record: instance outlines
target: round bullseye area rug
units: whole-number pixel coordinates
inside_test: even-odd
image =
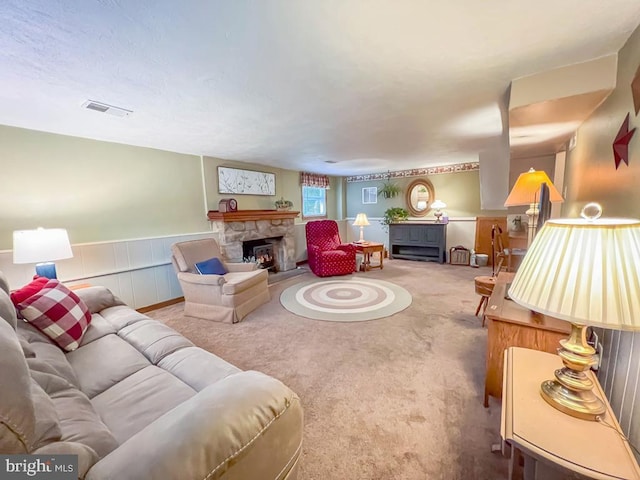
[[[411,294],[403,288],[392,283],[380,280],[366,279],[358,277],[337,278],[315,280],[294,285],[283,291],[280,297],[280,301],[284,308],[297,315],[312,319],[341,322],[351,322],[371,320],[386,317],[402,311],[410,305],[412,301]]]

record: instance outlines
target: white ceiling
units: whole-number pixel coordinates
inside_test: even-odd
[[[488,151],[499,151],[508,158],[506,93],[511,79],[617,52],[640,22],[640,0],[535,0],[464,0],[444,2],[409,0],[226,0],[3,0],[0,4],[0,124],[274,166],[343,175],[475,161]],[[80,109],[88,98],[135,111],[129,118],[120,118]]]

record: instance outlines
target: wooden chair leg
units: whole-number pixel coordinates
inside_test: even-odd
[[[489,297],[483,296],[484,304],[482,311],[482,327],[486,326],[485,325],[486,319],[486,308],[488,305],[488,303]]]
[[[475,314],[475,316],[478,316],[478,312],[479,313],[484,302],[485,298],[484,296],[481,296],[480,301],[477,307]]]
[[[476,310],[475,315],[476,317],[481,312],[482,323],[482,327],[484,327],[485,326],[486,318],[485,314],[486,308],[488,304],[488,299],[489,297],[482,295],[479,303]]]

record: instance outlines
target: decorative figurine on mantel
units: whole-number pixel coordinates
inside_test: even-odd
[[[280,198],[282,199],[276,200],[275,205],[277,210],[280,211],[289,211],[293,206],[293,202],[286,200],[282,197]]]

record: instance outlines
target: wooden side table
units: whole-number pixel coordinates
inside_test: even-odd
[[[511,281],[515,274],[504,272],[500,272],[485,312],[488,326],[484,402],[484,406],[488,407],[489,395],[500,399],[502,395],[503,359],[503,352],[509,347],[514,346],[534,349],[556,354],[561,339],[568,338],[570,331],[570,323],[536,313],[517,304],[511,300],[505,298],[507,290],[507,283]]]
[[[354,243],[357,251],[363,253],[364,257],[364,261],[363,265],[365,271],[370,270],[373,268],[378,268],[383,269],[384,245],[383,243],[370,242],[366,243]],[[371,265],[371,254],[375,253],[379,251],[380,257],[379,264],[375,265]]]
[[[524,456],[524,480],[550,480],[560,470],[566,475],[567,471],[574,472],[589,478],[604,480],[619,479],[640,480],[640,469],[627,441],[621,435],[621,429],[596,377],[592,372],[587,372],[595,386],[593,392],[605,403],[606,409],[603,419],[610,427],[602,423],[575,418],[563,413],[549,405],[540,395],[540,384],[545,380],[552,378],[554,370],[563,366],[559,356],[534,350],[512,347],[504,352],[504,384],[502,406],[501,431],[503,452],[510,455],[509,480],[519,475],[519,455]],[[549,469],[548,465],[555,465],[554,469]]]

